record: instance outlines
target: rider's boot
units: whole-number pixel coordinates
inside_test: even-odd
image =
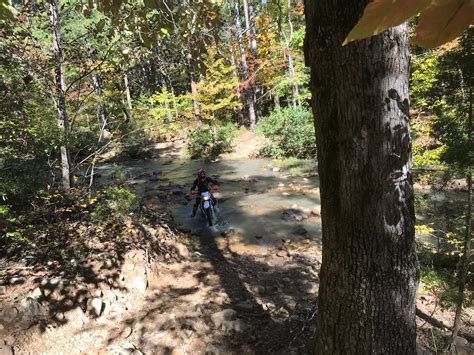
[[[194,205],[193,208],[192,217],[195,217],[197,210],[198,206],[196,205]]]

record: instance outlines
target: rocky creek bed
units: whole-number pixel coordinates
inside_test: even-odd
[[[141,354],[310,354],[317,310],[318,273],[321,260],[320,241],[321,234],[318,179],[312,170],[302,170],[289,175],[289,169],[302,169],[298,166],[281,168],[263,160],[217,162],[206,166],[222,183],[218,226],[208,229],[203,218],[190,218],[191,202],[186,196],[194,171],[201,163],[180,160],[177,155],[146,162],[127,162],[124,166],[140,198],[140,206],[155,217],[146,223],[129,223],[130,235],[113,242],[95,240],[96,253],[86,259],[69,258],[67,267],[43,256],[43,263],[31,263],[26,257],[17,261],[2,259],[0,295],[1,306],[0,315],[0,354],[55,353]],[[453,313],[440,308],[434,295],[427,290],[420,290],[418,302],[418,316],[419,354],[434,352],[432,339],[445,337],[450,333],[441,326],[451,324]],[[472,353],[472,311],[468,310],[458,343],[458,353]],[[98,168],[103,180],[110,178],[113,170],[107,164]]]

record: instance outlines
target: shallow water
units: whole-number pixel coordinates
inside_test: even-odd
[[[195,234],[210,233],[217,236],[230,231],[239,236],[240,242],[244,247],[253,247],[260,252],[270,246],[281,244],[282,239],[291,240],[309,239],[319,245],[321,240],[321,225],[319,217],[311,215],[311,210],[320,205],[319,192],[319,178],[311,172],[314,167],[307,162],[298,163],[303,170],[308,170],[308,173],[294,177],[284,170],[274,171],[270,161],[266,159],[230,160],[207,163],[195,160],[162,158],[147,161],[127,162],[119,164],[133,180],[133,184],[140,195],[154,189],[161,190],[181,191],[188,194],[198,168],[205,167],[209,176],[217,178],[222,188],[214,194],[218,199],[216,214],[217,222],[213,228],[208,227],[205,219],[199,211],[195,218],[191,217],[193,201],[187,202],[184,198],[171,200],[170,209],[176,222]],[[304,211],[309,218],[301,221],[283,219],[283,213],[288,207]],[[111,177],[115,168],[110,163],[98,167],[97,171],[104,177]],[[150,176],[156,176],[158,181],[150,182]]]
[[[169,209],[177,223],[194,234],[211,234],[217,237],[230,231],[234,237],[232,243],[250,252],[265,252],[269,246],[281,245],[282,241],[308,239],[318,246],[321,245],[321,223],[320,218],[311,214],[312,209],[320,207],[319,181],[314,164],[307,162],[296,162],[290,167],[276,171],[268,159],[229,160],[205,163],[201,161],[169,157],[150,160],[121,162],[119,166],[127,171],[137,192],[142,196],[151,191],[169,191],[177,196],[169,201]],[[191,216],[193,201],[187,201],[183,194],[188,194],[196,172],[201,167],[205,168],[210,176],[216,178],[222,187],[215,195],[218,199],[216,212],[217,220],[214,227],[208,228],[205,217],[199,212],[193,219]],[[432,209],[438,217],[452,215],[452,209],[443,207],[465,198],[464,193],[424,191],[431,196]],[[300,210],[310,217],[301,221],[283,219],[283,212],[291,208]],[[440,239],[432,235],[421,236],[416,237],[430,246],[440,247]],[[111,164],[105,164],[96,168],[98,172],[105,177],[113,175],[115,167]],[[431,216],[417,215],[417,222],[423,224],[432,220]],[[287,172],[296,166],[302,174],[294,175]]]

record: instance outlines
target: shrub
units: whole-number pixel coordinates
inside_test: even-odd
[[[309,158],[314,158],[316,154],[315,131],[311,112],[306,107],[299,107],[295,108],[290,107],[273,111],[269,116],[262,118],[258,126],[258,130],[272,142],[261,149],[260,154],[264,156],[275,157],[279,158],[284,157]]]
[[[187,148],[192,158],[216,159],[221,153],[223,153],[231,151],[237,135],[237,128],[231,123],[221,126],[212,126],[204,123],[188,133],[188,143]]]
[[[144,133],[141,129],[136,131],[133,131],[125,136],[123,142],[124,149],[124,153],[133,159],[138,159],[142,158],[147,157],[149,153],[145,150],[148,144]]]
[[[126,188],[120,187],[108,187],[103,191],[95,208],[92,214],[92,218],[97,221],[108,220],[111,218],[119,218],[129,213],[137,207],[137,198],[135,194]]]

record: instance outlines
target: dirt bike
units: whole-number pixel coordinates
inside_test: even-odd
[[[215,214],[214,204],[212,195],[210,191],[206,191],[201,193],[200,194],[200,199],[201,199],[199,208],[208,221],[209,226],[213,226],[213,222]],[[211,190],[216,190],[220,187],[216,186],[212,186]],[[198,193],[197,191],[193,191],[192,194],[197,195]]]

